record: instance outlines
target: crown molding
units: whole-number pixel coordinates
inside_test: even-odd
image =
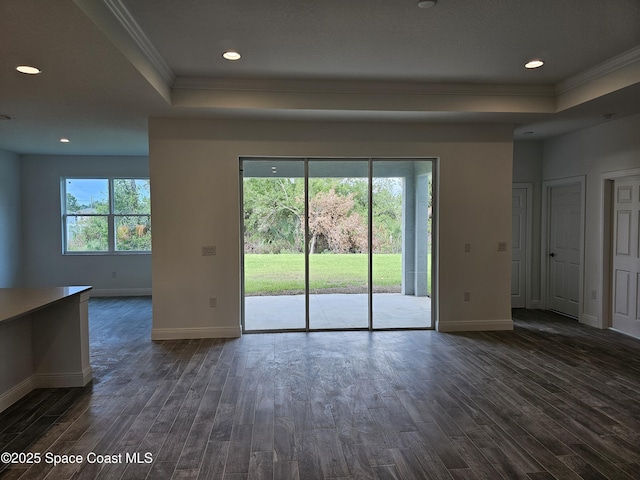
[[[163,80],[171,87],[176,77],[174,73],[146,35],[131,13],[121,0],[103,0],[105,5],[131,38],[151,65],[155,68]]]
[[[556,95],[562,95],[613,73],[618,70],[635,64],[640,63],[640,45],[607,60],[578,74],[571,77],[557,84],[555,89]]]
[[[555,97],[555,86],[549,85],[464,84],[466,83],[452,84],[409,82],[398,82],[339,80],[276,79],[219,78],[203,77],[175,77],[172,89],[269,92],[312,93],[369,94],[441,95],[498,96],[530,96]]]

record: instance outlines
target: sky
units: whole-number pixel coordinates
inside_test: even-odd
[[[66,179],[66,192],[74,196],[78,201],[78,205],[90,205],[92,198],[94,201],[99,200],[108,201],[108,179]]]

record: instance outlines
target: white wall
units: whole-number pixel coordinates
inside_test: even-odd
[[[510,254],[496,251],[498,242],[511,242],[512,127],[500,125],[457,125],[223,121],[192,119],[150,119],[150,166],[154,233],[153,258],[153,338],[186,338],[200,336],[236,336],[240,334],[241,242],[239,216],[239,156],[390,157],[439,158],[439,291],[437,297],[440,330],[462,330],[512,328],[510,305]],[[201,257],[203,245],[217,245],[217,256]],[[218,307],[209,308],[209,297],[218,297]],[[465,254],[463,245],[469,241],[473,252]],[[465,290],[471,292],[471,302],[463,302]]]
[[[586,175],[585,262],[584,268],[583,315],[580,321],[601,327],[606,326],[603,322],[603,294],[607,277],[603,275],[602,261],[604,232],[602,228],[603,214],[603,177],[615,172],[640,168],[640,114],[635,116],[609,121],[600,125],[548,140],[544,142],[543,180],[547,181],[582,175]],[[596,300],[591,298],[591,291],[596,291]]]
[[[0,288],[18,287],[21,283],[21,267],[20,263],[21,253],[21,215],[20,192],[20,167],[18,155],[0,150]]]
[[[513,173],[513,183],[524,183],[531,184],[532,190],[532,203],[529,207],[529,212],[532,216],[532,229],[530,237],[531,263],[527,277],[530,287],[531,297],[527,299],[527,306],[531,308],[541,308],[541,265],[540,261],[541,233],[541,198],[543,155],[543,143],[539,141],[514,141]]]
[[[89,177],[114,176],[148,176],[148,157],[67,156],[25,155],[20,157],[22,177],[23,239],[24,286],[35,287],[40,286],[93,285],[92,296],[109,295],[149,294],[151,287],[151,254],[73,255],[62,255],[62,236],[60,178],[67,176]]]

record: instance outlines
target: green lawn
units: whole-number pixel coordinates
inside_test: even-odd
[[[259,295],[304,293],[304,254],[245,254],[245,295]],[[367,254],[317,254],[309,256],[310,286],[311,292],[324,290],[331,291],[343,290],[347,292],[361,291],[366,292],[367,280]],[[401,283],[401,254],[373,254],[373,279],[374,289],[393,291],[399,291]]]

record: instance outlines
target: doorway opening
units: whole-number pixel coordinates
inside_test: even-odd
[[[434,322],[431,303],[433,259],[434,159],[338,158],[242,158],[240,162],[243,238],[243,291],[242,332],[341,330],[418,329],[433,328]]]

